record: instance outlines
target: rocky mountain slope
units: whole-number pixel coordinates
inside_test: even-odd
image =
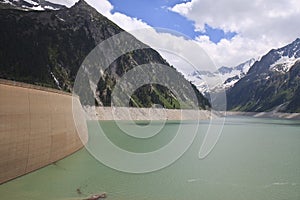
[[[300,112],[300,40],[299,38],[290,44],[284,47],[278,49],[274,49],[269,52],[253,65],[248,72],[247,75],[240,80],[231,88],[227,92],[227,104],[229,110],[252,111],[256,112],[267,111],[294,112]]]
[[[218,93],[221,89],[227,89],[231,87],[239,80],[244,77],[250,68],[254,63],[257,60],[253,58],[251,59],[233,67],[224,67],[226,66],[221,67],[217,70],[215,72],[205,71],[195,71],[187,75],[186,78],[196,85],[199,91],[208,96],[210,92]],[[208,88],[208,85],[210,85],[210,88]]]
[[[0,7],[0,78],[8,79],[60,89],[66,91],[72,91],[75,78],[78,70],[83,61],[90,51],[100,43],[114,35],[124,31],[82,0],[77,3],[71,8],[61,7],[42,0],[1,0]],[[125,73],[136,66],[147,63],[155,63],[162,64],[175,70],[154,50],[149,47],[125,54],[114,61],[97,84],[97,93],[98,97],[94,97],[98,105],[109,106],[111,101],[111,94],[115,84]],[[152,85],[146,85],[135,92],[132,97],[131,106],[149,107],[155,104],[160,104],[167,108],[179,108],[179,104],[174,95],[168,88],[156,84]],[[199,106],[203,108],[209,106],[208,100],[201,95],[201,93],[194,88],[198,101]],[[137,45],[143,44],[132,36],[131,43]],[[32,7],[42,7],[44,11],[33,11],[38,9]],[[186,102],[190,101],[187,97]],[[92,102],[84,102],[89,104]]]
[[[57,10],[65,8],[67,8],[63,5],[56,4],[45,0],[0,0],[0,2],[3,4],[0,6],[8,8],[17,9],[28,11],[31,10],[43,11],[48,10]]]

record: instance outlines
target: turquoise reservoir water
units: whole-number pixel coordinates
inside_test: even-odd
[[[198,133],[193,143],[180,159],[171,165],[158,171],[144,174],[133,174],[120,172],[105,166],[91,156],[87,150],[83,149],[68,157],[54,164],[4,184],[0,185],[0,199],[10,200],[14,199],[21,200],[52,200],[83,199],[92,194],[103,192],[107,192],[107,199],[116,200],[180,200],[184,199],[191,200],[287,200],[300,200],[300,121],[260,119],[234,117],[236,118],[227,118],[222,134],[217,144],[209,156],[202,160],[198,159],[198,153],[206,131],[208,127],[208,122],[200,122]],[[134,152],[146,152],[161,148],[174,137],[178,126],[178,122],[171,122],[166,125],[159,134],[152,137],[146,141],[135,139],[122,133],[113,122],[101,122],[102,127],[108,132],[107,137],[113,142],[122,148]],[[96,130],[95,126],[98,122],[89,122],[89,130],[92,138]],[[183,126],[194,127],[196,122],[186,122]],[[130,128],[130,122],[126,125]]]

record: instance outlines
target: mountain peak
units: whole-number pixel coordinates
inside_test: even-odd
[[[87,14],[93,16],[98,16],[105,17],[99,13],[95,8],[90,5],[85,1],[84,0],[80,0],[74,4],[70,9],[72,10],[76,10],[77,12],[79,11],[81,12],[82,10],[82,13],[79,14],[85,14],[85,15]]]
[[[249,73],[261,74],[265,74],[269,72],[270,70],[275,71],[282,73],[285,73],[289,71],[292,65],[296,60],[300,59],[300,38],[298,38],[291,43],[287,45],[277,49],[273,49],[270,51],[259,60],[259,62],[256,62],[253,66],[249,71]]]
[[[233,69],[225,66],[223,66],[219,68],[218,71],[218,72],[222,74],[231,73]]]
[[[86,6],[90,7],[87,2],[84,1],[84,0],[80,0],[76,2],[72,7],[86,7]]]
[[[253,58],[251,59],[246,61],[238,65],[233,67],[229,67],[223,66],[221,67],[217,70],[213,72],[207,71],[195,71],[189,74],[186,75],[187,79],[196,85],[199,91],[203,93],[208,96],[210,92],[215,93],[217,93],[221,91],[225,88],[229,88],[233,86],[236,82],[246,75],[249,69],[253,64],[253,63],[257,60]]]

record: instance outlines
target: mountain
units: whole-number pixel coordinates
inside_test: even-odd
[[[227,104],[229,110],[252,111],[254,112],[269,111],[292,112],[300,112],[300,40],[299,38],[290,44],[281,48],[272,50],[265,55],[251,67],[246,76],[240,80],[231,88],[227,92]]]
[[[44,0],[0,0],[1,6],[3,7],[15,9],[18,9],[26,11],[34,10],[38,11],[53,10],[57,10],[65,8],[67,8],[63,5],[57,4]]]
[[[246,75],[246,74],[250,68],[254,63],[257,60],[253,58],[251,59],[233,67],[227,67],[223,66],[221,67],[217,70],[213,72],[207,71],[195,71],[187,75],[186,78],[196,85],[200,92],[201,92],[207,96],[212,92],[217,93],[223,89],[227,89],[231,87],[239,80]]]
[[[38,0],[1,0],[0,7],[0,78],[14,80],[58,89],[71,92],[72,91],[77,72],[85,58],[98,44],[114,35],[122,32],[130,38],[130,43],[137,47],[142,46],[146,46],[131,35],[120,28],[82,0],[70,8],[52,4],[46,1]],[[158,52],[147,46],[147,48],[139,49],[125,54],[116,59],[103,74],[102,78],[95,84],[97,96],[94,97],[97,105],[111,106],[111,94],[117,81],[128,71],[139,65],[147,63],[157,64],[161,64],[175,71]],[[132,95],[130,104],[133,106],[149,107],[155,104],[160,104],[167,108],[179,108],[179,104],[172,91],[158,84],[146,85],[138,90]],[[192,86],[197,97],[199,106],[203,108],[209,106],[208,100],[198,91]],[[180,91],[186,102],[190,101],[184,91]],[[94,88],[90,83],[85,83],[89,85],[90,91],[86,91],[87,94],[92,92]],[[36,11],[36,7],[42,7],[45,11]],[[81,102],[86,105],[93,105],[94,102]],[[120,50],[125,47],[120,45]],[[49,6],[55,9],[48,9]]]

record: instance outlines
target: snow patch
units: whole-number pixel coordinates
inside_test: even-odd
[[[59,4],[57,0],[53,1],[55,0],[46,0],[49,2],[61,5],[63,5],[69,8],[73,6],[73,5],[79,1],[80,0],[71,0],[59,1]]]
[[[24,5],[22,5],[22,9],[23,8],[30,10],[43,11],[45,10],[41,5],[33,7],[29,7]]]
[[[47,1],[42,2],[39,0],[21,0],[23,1],[17,0],[1,0],[1,3],[4,3],[9,4],[16,7],[23,8],[23,10],[28,11],[34,10],[38,11],[53,10],[58,10],[63,6],[65,6],[63,2],[63,4],[49,1],[45,0]],[[57,5],[58,7],[54,6]]]
[[[46,10],[40,5],[38,6],[30,8],[33,10],[42,11]]]
[[[54,72],[50,72],[51,75],[59,89],[61,89],[61,88],[59,84],[59,82],[53,73]]]
[[[300,58],[295,58],[294,56],[290,58],[291,57],[285,56],[283,56],[273,64],[271,65],[269,69],[272,71],[283,73],[285,73],[289,71],[290,71],[290,70],[295,63],[300,60]]]
[[[59,8],[55,8],[51,6],[44,6],[45,9],[52,10],[59,10]],[[64,21],[66,20],[61,19]]]
[[[61,21],[65,22],[66,21],[62,18],[56,15],[57,18]]]
[[[3,3],[9,4],[12,5],[14,4],[12,3],[8,0],[3,0],[2,4]]]
[[[225,89],[226,88],[229,88],[233,86],[233,85],[239,81],[239,79],[234,79],[236,80],[233,80],[230,82],[224,84]]]
[[[23,0],[26,2],[32,5],[36,6],[40,5],[38,3],[31,0]]]

